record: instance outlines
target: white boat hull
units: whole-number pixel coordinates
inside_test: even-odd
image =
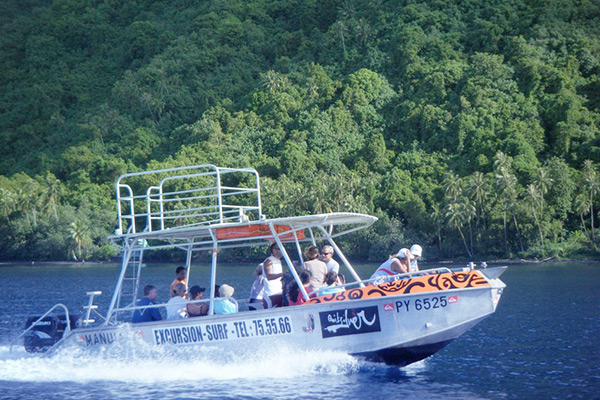
[[[392,364],[404,365],[423,359],[439,350],[494,311],[504,284],[495,278],[488,286],[459,288],[410,294],[402,294],[343,301],[334,301],[232,314],[181,319],[73,330],[63,343],[90,348],[101,348],[120,340],[123,335],[133,335],[152,345],[159,346],[269,346],[276,342],[300,349],[322,349],[343,351],[355,355],[361,355]]]

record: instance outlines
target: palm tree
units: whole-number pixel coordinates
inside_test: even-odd
[[[543,168],[538,169],[537,179],[535,184],[540,193],[541,197],[541,203],[540,212],[543,213],[544,211],[544,197],[547,193],[550,186],[554,181],[549,175],[547,170]]]
[[[432,207],[432,211],[430,215],[434,224],[436,228],[436,232],[438,239],[439,250],[441,251],[442,247],[442,237],[441,232],[443,221],[443,216],[437,204],[433,204]]]
[[[590,231],[587,228],[584,217],[590,212],[591,204],[588,195],[585,193],[581,193],[576,196],[574,204],[575,207],[574,210],[580,217],[583,229],[586,236],[591,243],[594,249],[598,251],[598,247],[592,239]]]
[[[484,225],[485,230],[484,210],[488,195],[488,186],[486,181],[485,176],[482,172],[477,171],[469,177],[468,184],[469,190],[471,197],[475,204],[476,214],[476,227],[479,228],[480,224]]]
[[[459,203],[452,203],[448,205],[447,210],[445,214],[449,226],[455,229],[457,229],[463,241],[466,251],[470,258],[474,258],[473,257],[469,249],[464,235],[461,228],[464,224],[466,217],[462,208]]]
[[[526,191],[526,198],[528,202],[529,207],[533,214],[535,222],[538,227],[542,248],[544,248],[544,242],[543,233],[536,209],[541,205],[543,197],[539,189],[533,184],[528,184]]]
[[[516,184],[517,186],[517,179],[515,175],[507,169],[500,169],[499,173],[496,174],[496,182],[499,193],[498,200],[502,208],[503,219],[504,237],[505,245],[508,252],[507,222],[509,213],[512,209],[517,197]]]
[[[474,254],[473,247],[473,240],[472,225],[471,223],[476,214],[476,210],[474,206],[468,198],[463,198],[465,199],[461,202],[459,204],[464,221],[468,224],[469,229],[470,245],[470,254],[472,255]]]
[[[600,182],[596,171],[591,160],[586,160],[584,163],[583,173],[584,179],[584,184],[589,196],[590,214],[590,225],[592,242],[595,243],[595,233],[594,210],[593,204],[594,202],[594,196],[597,195],[600,190]]]
[[[89,234],[89,227],[81,221],[76,221],[71,223],[69,231],[73,240],[77,246],[78,251],[79,259],[82,259],[82,255],[84,246],[90,241]]]
[[[505,170],[509,172],[512,168],[512,165],[511,158],[504,153],[500,151],[498,151],[494,157],[494,170],[498,173],[500,173]]]
[[[47,172],[44,181],[45,189],[43,193],[44,199],[47,204],[47,206],[54,216],[55,220],[58,220],[57,208],[57,204],[60,200],[63,193],[63,188],[60,182],[51,172]]]
[[[456,202],[461,195],[463,190],[462,187],[462,178],[450,171],[446,176],[443,182],[444,192],[447,199],[451,202]]]
[[[15,199],[14,195],[11,191],[1,188],[0,189],[0,212],[6,219],[8,224],[10,224],[10,218],[11,213],[15,210]]]
[[[262,85],[272,96],[275,92],[286,89],[289,83],[287,78],[283,75],[272,70],[270,70],[265,73],[261,73],[260,76]]]

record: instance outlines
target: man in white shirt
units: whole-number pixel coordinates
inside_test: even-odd
[[[334,251],[332,246],[326,245],[322,247],[320,254],[320,258],[327,266],[328,272],[332,272],[339,273],[339,265],[333,258]]]

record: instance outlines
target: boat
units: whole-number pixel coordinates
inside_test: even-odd
[[[453,269],[444,267],[396,275],[384,280],[361,279],[336,242],[337,238],[369,227],[377,221],[376,217],[358,213],[340,212],[269,219],[262,211],[259,173],[253,168],[224,168],[209,164],[124,174],[116,182],[118,228],[108,239],[122,252],[122,263],[114,292],[105,314],[101,313],[94,301],[101,292],[91,291],[81,317],[73,316],[63,304],[57,304],[42,315],[29,318],[23,337],[26,351],[54,351],[59,347],[72,346],[93,349],[112,345],[124,336],[133,335],[148,345],[175,348],[182,346],[269,346],[274,343],[282,343],[291,349],[328,349],[396,365],[407,365],[432,355],[495,311],[505,285],[499,278],[506,267],[478,269],[473,266]],[[207,251],[211,254],[210,287],[215,289],[219,277],[218,257],[224,249],[266,248],[276,242],[282,251],[282,261],[298,284],[305,301],[302,305],[251,310],[247,299],[233,299],[239,311],[232,314],[215,314],[215,305],[219,298],[213,289],[204,301],[208,304],[208,315],[200,317],[130,323],[141,293],[139,288],[144,252],[166,249],[179,249],[185,257],[188,276],[194,265],[194,253]],[[325,245],[333,247],[348,280],[335,294],[307,293],[299,278],[302,265],[302,249],[309,245]],[[250,276],[257,264],[249,266]],[[164,308],[166,304],[158,304],[150,307]]]

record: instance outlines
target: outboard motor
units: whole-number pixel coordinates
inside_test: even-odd
[[[65,314],[59,315],[49,315],[38,321],[32,329],[25,334],[24,339],[24,346],[27,352],[45,352],[62,338],[65,330],[68,325],[67,319]],[[27,319],[25,329],[28,329],[34,322],[38,320],[40,316],[32,316]],[[75,328],[79,317],[76,315],[69,315],[71,329]]]

